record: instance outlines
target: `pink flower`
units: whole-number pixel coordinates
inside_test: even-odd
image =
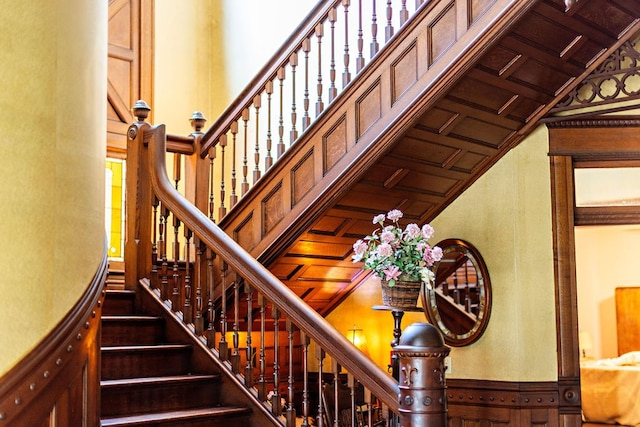
[[[383,258],[390,257],[393,253],[393,249],[390,244],[386,243],[382,243],[378,246],[377,251],[378,255]]]
[[[401,273],[398,267],[396,266],[391,266],[386,269],[382,272],[385,274],[385,279],[388,281],[394,280],[398,278],[399,277]]]
[[[424,261],[426,262],[428,266],[432,266],[436,261],[440,261],[442,257],[442,249],[436,246],[432,248],[427,246],[425,249],[423,256]]]
[[[396,222],[403,217],[403,213],[399,210],[397,209],[395,209],[388,212],[387,217],[390,220],[394,222]]]
[[[395,234],[391,231],[387,229],[386,229],[384,230],[383,230],[380,236],[380,238],[381,242],[386,243],[390,243],[396,238]]]
[[[442,249],[438,246],[434,246],[432,249],[431,254],[432,257],[435,262],[439,261],[442,259],[443,253]]]
[[[383,214],[378,214],[380,215],[376,215],[373,219],[373,224],[381,224],[383,223],[385,219],[385,215]]]
[[[406,234],[405,240],[407,240],[414,239],[420,235],[421,231],[417,224],[413,223],[412,224],[408,224],[405,230]]]
[[[363,257],[368,247],[368,245],[364,242],[362,240],[358,240],[353,246],[354,254],[352,258],[354,262],[360,261]]]
[[[424,238],[424,239],[428,240],[429,239],[433,236],[434,232],[434,228],[429,224],[425,224],[422,228],[422,234]]]

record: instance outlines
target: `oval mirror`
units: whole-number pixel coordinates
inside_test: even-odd
[[[443,251],[443,258],[434,265],[435,282],[431,290],[424,288],[422,293],[423,305],[426,315],[430,322],[439,329],[448,345],[455,346],[464,346],[476,341],[483,333],[488,323],[491,306],[491,289],[488,271],[484,262],[478,250],[468,242],[458,239],[446,239],[437,244]]]

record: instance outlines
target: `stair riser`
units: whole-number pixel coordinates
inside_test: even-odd
[[[219,402],[218,382],[210,381],[195,382],[191,381],[166,385],[159,384],[102,388],[101,399],[102,416],[117,416],[132,415],[138,413],[155,412],[211,406],[216,406]]]
[[[119,293],[107,292],[105,298],[103,305],[103,315],[116,315],[133,314],[135,311],[134,307],[135,295],[127,293]]]
[[[164,332],[162,320],[138,321],[102,320],[102,346],[130,345],[147,345],[162,342]]]
[[[160,349],[149,351],[134,352],[126,350],[120,351],[104,351],[103,348],[101,361],[102,379],[113,379],[160,376],[171,375],[180,375],[189,373],[189,365],[190,349]]]

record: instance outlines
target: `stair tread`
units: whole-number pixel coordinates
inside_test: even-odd
[[[146,351],[169,350],[175,350],[190,349],[193,347],[189,344],[155,344],[153,345],[128,345],[106,346],[101,346],[101,351],[105,352],[132,351]]]
[[[102,315],[101,318],[102,320],[113,321],[129,321],[133,322],[152,321],[158,321],[162,320],[162,317],[156,316],[139,315],[131,314],[124,314],[122,315],[113,314],[109,315]]]
[[[108,298],[109,296],[114,297],[128,297],[133,298],[135,295],[135,291],[124,289],[116,288],[114,289],[105,289],[105,297]]]
[[[238,406],[222,406],[216,407],[184,410],[145,414],[120,417],[104,418],[101,419],[101,427],[114,426],[131,426],[140,425],[151,422],[178,421],[192,419],[203,418],[211,416],[232,415],[239,415],[250,412],[250,408]]]
[[[201,380],[216,380],[221,377],[217,374],[193,374],[189,375],[175,375],[134,378],[119,379],[101,380],[100,384],[102,387],[113,387],[125,385],[141,385],[164,384],[174,382],[203,381]]]

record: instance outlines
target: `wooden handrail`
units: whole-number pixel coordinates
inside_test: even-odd
[[[399,388],[397,382],[358,349],[321,316],[311,308],[216,225],[204,214],[182,196],[172,185],[168,177],[165,160],[166,150],[166,134],[164,125],[151,126],[146,123],[138,122],[137,126],[144,134],[144,140],[148,141],[150,175],[152,186],[157,198],[205,244],[215,250],[216,255],[242,276],[247,283],[254,287],[291,319],[303,331],[352,374],[367,388],[394,412],[398,412],[399,406],[397,399]]]

